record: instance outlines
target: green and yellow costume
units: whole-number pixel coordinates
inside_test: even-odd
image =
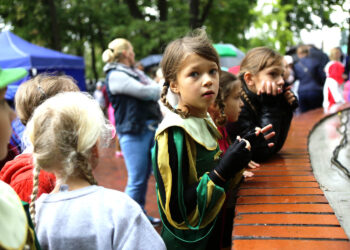
[[[161,124],[160,124],[156,133],[156,142],[152,152],[153,169],[156,179],[156,188],[158,200],[158,205],[163,225],[162,236],[168,249],[205,249],[214,242],[210,239],[213,235],[217,219],[222,209],[226,195],[223,185],[217,185],[210,179],[208,175],[218,163],[221,153],[217,141],[221,136],[209,115],[205,118],[201,118],[191,117],[184,119],[175,113],[169,112]],[[218,242],[220,239],[214,239]]]

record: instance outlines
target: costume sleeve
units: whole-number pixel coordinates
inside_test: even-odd
[[[253,110],[249,108],[247,103],[243,106],[238,122],[228,125],[227,130],[231,139],[234,140],[237,135],[244,137],[250,132],[255,130],[256,126],[262,128],[272,123],[273,128],[270,132],[275,131],[275,136],[266,141],[263,137],[258,137],[256,141],[252,146],[251,152],[253,161],[264,161],[268,159],[282,148],[287,136],[293,115],[293,109],[287,102],[282,94],[278,95],[279,96],[263,95],[259,96],[259,106]],[[274,147],[268,147],[268,143],[272,143],[274,143]]]
[[[273,154],[279,151],[282,147],[287,137],[293,115],[293,109],[284,98],[283,94],[279,94],[281,95],[275,96],[262,95],[261,108],[261,113],[260,120],[261,128],[266,126],[271,123],[273,127],[273,131],[275,131],[276,135],[267,141],[275,143],[274,144],[270,151]]]
[[[146,101],[158,101],[160,97],[161,90],[159,85],[153,84],[145,85],[141,83],[133,78],[127,75],[126,73],[118,71],[112,71],[109,76],[108,85],[109,83],[109,88],[112,94],[122,94],[127,95]]]
[[[162,213],[170,224],[177,229],[198,229],[203,228],[214,221],[220,211],[225,199],[225,192],[223,188],[215,184],[209,177],[207,173],[197,178],[195,151],[195,145],[193,141],[181,128],[175,127],[170,127],[156,137],[156,143],[152,153],[153,167],[156,179],[158,200],[158,205]]]

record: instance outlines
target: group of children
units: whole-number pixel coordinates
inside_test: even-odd
[[[97,186],[92,171],[97,165],[101,148],[112,138],[114,132],[96,101],[86,94],[78,92],[71,79],[56,77],[55,81],[67,81],[53,94],[49,93],[48,78],[32,80],[24,85],[28,90],[16,94],[17,107],[28,108],[25,113],[18,112],[26,127],[25,135],[28,141],[28,154],[25,160],[26,176],[12,185],[16,175],[9,170],[24,156],[17,157],[2,170],[0,178],[11,184],[23,200],[30,202],[30,213],[42,249],[231,249],[235,198],[236,192],[246,167],[259,167],[253,160],[265,160],[282,147],[287,134],[296,99],[290,89],[284,87],[283,75],[284,71],[283,59],[279,54],[268,48],[257,48],[248,52],[241,65],[241,71],[238,77],[221,70],[218,55],[204,31],[200,29],[189,35],[171,42],[165,50],[161,64],[165,81],[160,100],[168,109],[156,132],[152,156],[153,171],[156,181],[156,189],[162,225],[161,236],[157,233],[138,204],[122,192]],[[177,105],[171,105],[166,98],[168,90],[179,97]],[[33,99],[25,100],[26,92]],[[51,185],[48,190],[43,190],[47,183]],[[248,171],[246,175],[253,175]]]

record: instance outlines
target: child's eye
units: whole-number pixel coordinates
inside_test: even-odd
[[[188,75],[192,77],[197,77],[199,75],[198,72],[192,72]]]
[[[211,69],[209,73],[213,75],[214,75],[219,71],[216,69]]]

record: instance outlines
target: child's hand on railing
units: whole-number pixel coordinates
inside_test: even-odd
[[[268,140],[275,136],[275,132],[273,131],[271,131],[273,126],[271,124],[268,125],[262,128],[258,127],[256,127],[254,132],[251,132],[246,135],[243,139],[244,139],[248,140],[253,147],[258,139],[265,138],[263,139]],[[272,143],[268,143],[268,147],[273,147],[274,145],[274,143],[270,142]],[[263,134],[268,133],[265,135]]]

